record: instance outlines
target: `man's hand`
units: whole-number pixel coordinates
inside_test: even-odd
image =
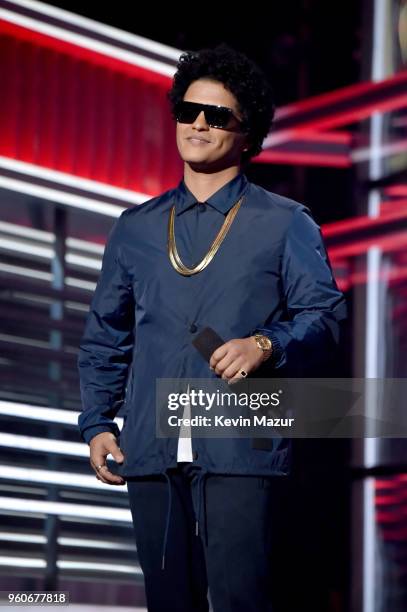
[[[96,473],[96,477],[104,483],[114,485],[121,485],[125,483],[123,478],[110,472],[106,464],[106,458],[108,454],[111,454],[117,463],[122,463],[124,460],[124,456],[118,445],[117,446],[116,438],[112,432],[102,432],[93,437],[90,441],[90,463]],[[103,466],[98,469],[97,466]]]
[[[239,372],[243,370],[248,374],[256,369],[260,366],[264,359],[263,351],[257,345],[254,336],[242,339],[232,339],[216,349],[212,354],[209,363],[210,368],[214,370],[219,375],[229,383],[232,379],[236,382],[243,377]]]

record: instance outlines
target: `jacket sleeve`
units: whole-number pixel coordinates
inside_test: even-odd
[[[122,404],[129,366],[131,362],[134,342],[134,301],[131,282],[120,258],[123,214],[116,222],[110,233],[104,253],[101,273],[91,303],[79,349],[78,364],[83,412],[79,414],[78,422],[81,438],[87,443],[98,433],[112,431],[117,437],[121,431],[113,420]]]
[[[308,208],[300,205],[295,211],[285,236],[281,268],[281,276],[287,321],[272,322],[256,329],[271,339],[274,350],[269,365],[275,369],[289,372],[291,376],[315,375],[320,376],[325,364],[332,358],[339,343],[342,323],[347,317],[347,309],[344,296],[338,288],[332,273],[331,265],[323,241],[319,225],[315,222]]]

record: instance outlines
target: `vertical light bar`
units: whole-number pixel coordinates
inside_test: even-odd
[[[367,254],[366,320],[365,337],[365,378],[376,379],[383,375],[384,360],[379,360],[379,345],[380,325],[384,312],[381,307],[380,292],[380,270],[382,263],[382,250],[378,247],[371,247]],[[363,485],[363,566],[362,570],[363,588],[363,612],[373,612],[376,606],[375,595],[376,529],[374,511],[374,478],[365,478]],[[373,0],[373,22],[371,79],[378,82],[386,77],[386,42],[387,20],[392,0]],[[370,123],[370,142],[371,154],[368,171],[370,180],[380,179],[383,171],[383,161],[380,153],[383,137],[383,114],[373,113]],[[375,466],[377,455],[377,438],[365,437],[363,450],[364,468]],[[376,385],[368,383],[365,404],[365,415],[368,420],[377,418],[378,398],[374,391]],[[375,217],[380,213],[380,190],[374,189],[368,195],[368,216]]]

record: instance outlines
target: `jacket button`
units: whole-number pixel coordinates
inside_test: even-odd
[[[198,328],[195,324],[191,324],[190,328],[189,329],[191,333],[195,333],[196,332]]]
[[[197,451],[193,451],[192,456],[194,461],[195,460],[198,458],[198,453]]]

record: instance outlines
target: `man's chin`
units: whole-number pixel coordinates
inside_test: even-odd
[[[204,172],[209,173],[214,172],[218,172],[222,170],[226,167],[224,160],[206,160],[208,159],[201,160],[191,159],[187,159],[183,161],[193,170],[197,172]]]

